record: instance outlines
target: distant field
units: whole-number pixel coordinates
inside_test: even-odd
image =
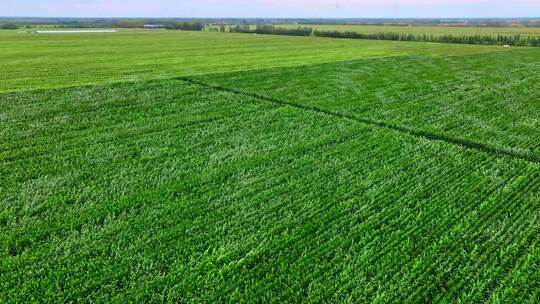
[[[423,34],[440,36],[443,35],[490,35],[494,36],[499,35],[516,35],[518,34],[524,36],[540,36],[540,28],[512,27],[455,27],[433,26],[401,26],[367,25],[330,25],[291,24],[287,25],[279,25],[286,28],[308,27],[323,31],[345,31],[356,32],[366,34],[370,34],[384,32],[391,32],[403,34],[410,34],[423,35]]]
[[[88,302],[113,303],[300,303],[540,303],[540,54],[539,49],[238,34],[142,31],[49,35],[0,32],[0,214],[0,303],[65,303]]]
[[[452,137],[463,138],[531,156],[540,161],[540,85],[538,74],[540,70],[540,53],[535,49],[517,49],[509,53],[502,52],[478,55],[443,57],[409,56],[391,57],[256,71],[248,73],[244,72],[201,76],[202,81],[256,93],[309,106],[313,106],[365,118],[438,134],[446,134]]]
[[[118,31],[116,30],[104,30],[92,29],[88,30],[82,29],[76,30],[78,29],[74,29],[72,30],[43,30],[39,31],[39,30],[34,33],[39,34],[71,34],[92,33],[114,33]]]
[[[499,47],[405,43],[382,41],[365,41],[307,37],[303,38],[280,36],[264,37],[246,34],[230,34],[224,35],[220,33],[140,30],[125,30],[115,33],[45,34],[32,34],[14,31],[0,31],[0,91],[36,88],[44,88],[116,81],[123,81],[172,77],[170,76],[201,74],[266,68],[389,56],[416,55],[443,56],[482,53],[500,51]]]

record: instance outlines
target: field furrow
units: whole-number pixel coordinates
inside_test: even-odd
[[[537,225],[534,209],[538,206],[538,164],[488,153],[370,123],[309,105],[275,104],[274,99],[175,79],[149,82],[131,83],[36,92],[8,93],[13,108],[4,113],[4,121],[15,121],[33,114],[17,110],[19,100],[36,100],[35,93],[48,102],[32,104],[32,113],[46,113],[38,122],[26,124],[27,137],[4,143],[0,200],[2,301],[23,300],[35,290],[48,290],[44,298],[71,300],[76,299],[154,301],[161,299],[183,302],[188,298],[203,301],[235,301],[245,297],[285,301],[397,301],[436,299],[489,299],[509,277],[516,277],[527,254],[535,249]],[[10,127],[1,133],[5,139],[21,136],[19,127]],[[86,112],[77,109],[88,102]]]
[[[514,57],[504,53],[437,58],[423,57],[396,57],[266,70],[247,73],[234,73],[202,76],[190,79],[215,86],[233,89],[240,92],[268,97],[275,100],[287,101],[301,106],[364,119],[368,122],[383,124],[427,136],[437,135],[442,139],[470,146],[478,143],[479,148],[507,154],[515,154],[532,159],[540,158],[538,147],[540,116],[538,103],[540,99],[537,75],[540,68],[537,50],[522,49],[513,51]]]
[[[489,46],[157,30],[121,30],[113,34],[45,35],[0,31],[0,259],[0,303],[52,302],[155,303],[286,303],[293,302],[334,303],[536,303],[540,296],[540,80],[539,49]]]

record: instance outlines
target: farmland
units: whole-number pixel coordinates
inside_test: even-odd
[[[375,302],[380,303],[481,302],[540,302],[540,53],[537,48],[505,48],[489,46],[215,33],[122,30],[117,33],[47,35],[0,31],[0,124],[0,302],[212,302]]]
[[[329,24],[285,24],[279,26],[286,28],[296,28],[300,26],[312,28],[316,30],[324,31],[355,32],[365,34],[372,34],[384,32],[391,32],[400,34],[427,35],[441,36],[444,35],[455,35],[459,36],[488,35],[495,36],[500,35],[513,36],[511,35],[531,36],[536,37],[540,36],[540,28],[536,27],[480,27],[446,26],[406,26],[384,25],[366,25],[344,24],[337,24],[333,25]]]
[[[302,39],[284,36],[261,37],[256,35],[248,35],[196,32],[123,30],[117,33],[46,35],[4,31],[0,31],[0,69],[0,91],[67,86],[96,83],[121,81],[133,81],[156,78],[165,78],[177,76],[248,70],[275,67],[379,57],[418,54],[435,56],[483,53],[501,50],[497,47],[459,46],[454,45],[424,44],[345,40],[306,37]]]

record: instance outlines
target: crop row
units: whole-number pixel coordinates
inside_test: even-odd
[[[0,301],[8,303],[44,299],[63,301],[90,300],[113,302],[134,301],[240,301],[247,298],[263,301],[308,301],[328,302],[340,300],[399,302],[456,299],[479,301],[491,298],[512,301],[535,300],[532,263],[539,260],[537,248],[540,165],[501,157],[320,113],[287,106],[279,106],[242,95],[221,92],[175,80],[9,94],[12,106],[3,119],[13,125],[0,135],[5,139],[20,139],[2,145],[4,159],[0,164],[3,185],[0,190]],[[197,124],[182,124],[205,118],[216,118]],[[44,101],[30,104],[23,102],[36,99]]]
[[[538,53],[530,50],[494,53],[487,55],[437,58],[424,56],[385,58],[256,71],[200,76],[196,80],[215,85],[255,93],[307,107],[316,107],[369,120],[380,121],[405,128],[444,136],[491,146],[497,149],[524,154],[540,155],[539,109],[540,93],[538,70]]]

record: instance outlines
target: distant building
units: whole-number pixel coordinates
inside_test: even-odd
[[[166,25],[156,24],[146,24],[145,23],[144,28],[154,29],[159,28],[164,28],[165,26]]]

